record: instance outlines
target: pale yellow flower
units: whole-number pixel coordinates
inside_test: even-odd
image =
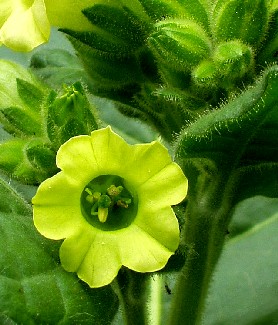
[[[92,6],[94,1],[92,0],[79,0],[75,1],[69,0],[60,0],[56,1],[50,0],[0,0],[0,45],[2,44],[16,51],[29,51],[43,43],[48,41],[50,34],[50,27],[55,26],[77,30],[90,30],[92,27],[80,10]]]
[[[166,148],[157,141],[147,144],[129,145],[108,127],[94,131],[90,135],[83,135],[72,138],[61,146],[57,154],[57,165],[62,171],[46,180],[40,185],[36,194],[32,201],[34,209],[34,223],[39,232],[46,237],[55,240],[65,239],[60,249],[60,257],[62,266],[68,271],[77,273],[80,278],[92,287],[100,287],[111,283],[122,266],[138,272],[152,272],[162,269],[179,245],[179,224],[171,206],[180,203],[187,194],[187,181],[180,167],[173,162]]]

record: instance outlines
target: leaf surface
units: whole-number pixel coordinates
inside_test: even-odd
[[[110,287],[93,290],[79,280],[75,274],[68,273],[59,265],[58,250],[59,242],[50,241],[39,235],[33,225],[31,214],[31,208],[20,195],[1,179],[0,186],[1,197],[0,202],[0,292],[0,321],[6,324],[26,324],[30,325],[41,324],[101,324],[105,325],[111,322],[117,309],[118,302]]]

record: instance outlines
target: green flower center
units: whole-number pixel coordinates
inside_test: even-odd
[[[136,194],[129,189],[124,179],[115,175],[101,175],[89,182],[85,187],[81,195],[81,210],[84,217],[91,225],[102,230],[115,230],[124,228],[129,226],[136,217],[138,205]]]

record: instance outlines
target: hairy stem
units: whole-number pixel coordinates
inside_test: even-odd
[[[148,292],[148,276],[141,273],[137,273],[127,269],[121,269],[117,277],[117,283],[115,291],[119,297],[121,308],[122,306],[123,317],[126,325],[145,325],[149,324],[149,320],[147,316]]]
[[[229,180],[227,184],[220,176],[215,179],[203,182],[201,187],[196,186],[189,196],[189,201],[185,216],[186,220],[183,239],[188,251],[185,264],[178,279],[176,286],[170,321],[170,325],[178,325],[180,324],[193,325],[201,324],[202,317],[208,290],[212,275],[223,248],[231,213],[231,186],[228,184],[235,184]]]
[[[148,316],[147,314],[148,319],[148,323],[151,325],[160,325],[161,323],[161,305],[162,295],[161,291],[162,287],[161,284],[161,276],[157,274],[154,274],[149,280],[149,291],[148,312]]]

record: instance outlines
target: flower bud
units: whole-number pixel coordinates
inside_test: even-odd
[[[56,172],[57,172],[57,168],[55,164],[55,153],[41,139],[37,139],[29,141],[28,139],[12,139],[4,142],[0,143],[0,168],[7,173],[12,175],[16,179],[24,180],[25,182],[34,184],[39,183]]]
[[[91,35],[92,39],[92,46],[100,50],[110,52],[127,50],[127,54],[140,46],[142,46],[146,38],[150,28],[146,22],[135,14],[134,12],[127,7],[117,7],[109,5],[100,4],[96,4],[91,8],[84,10],[84,14],[88,19],[96,28],[90,33],[86,33],[87,43]]]
[[[267,33],[267,35],[262,45],[258,54],[257,60],[258,64],[263,65],[275,63],[277,63],[278,45],[278,1],[276,1],[276,4],[274,1],[271,10],[273,11],[271,15],[271,19]]]
[[[151,49],[160,64],[168,66],[181,71],[188,70],[195,66],[203,59],[210,55],[211,47],[211,43],[209,38],[201,26],[195,22],[190,20],[175,19],[160,21],[156,26],[156,31],[151,34],[148,40]]]
[[[142,5],[147,13],[153,20],[155,22],[165,19],[165,17],[170,17],[175,18],[182,17],[186,19],[191,19],[199,23],[207,29],[209,29],[209,21],[208,17],[209,7],[209,2],[206,0],[192,0],[188,1],[180,0],[173,1],[165,0],[139,0]]]
[[[63,143],[73,136],[83,134],[88,134],[97,128],[97,124],[93,109],[88,100],[81,84],[78,82],[69,87],[65,87],[65,93],[59,97],[57,94],[51,94],[55,98],[50,98],[50,104],[48,110],[48,120],[47,127],[49,138],[57,148]]]
[[[266,0],[217,0],[213,13],[213,28],[215,37],[217,41],[225,41],[235,39],[239,39],[245,43],[252,45],[256,45],[261,42],[265,34],[268,23],[268,6]]]
[[[45,176],[52,175],[57,171],[57,168],[55,162],[55,158],[56,152],[53,151],[49,144],[48,144],[44,141],[40,139],[34,139],[29,142],[25,147],[25,153],[30,165],[32,165],[35,169],[39,171],[42,171],[47,175]]]
[[[243,76],[253,68],[253,64],[254,62],[252,49],[248,46],[244,44],[239,41],[235,40],[236,41],[231,41],[222,43],[217,47],[213,55],[213,59],[218,69],[221,76],[223,76],[226,81],[230,82],[243,77]]]
[[[16,168],[22,163],[24,156],[23,158],[23,153],[22,149],[25,145],[25,141],[21,139],[13,139],[8,141],[0,143],[0,168],[4,170],[8,173],[13,173]]]
[[[212,87],[216,85],[218,72],[215,62],[211,60],[204,60],[193,70],[192,75],[194,81],[198,86],[211,88]]]

